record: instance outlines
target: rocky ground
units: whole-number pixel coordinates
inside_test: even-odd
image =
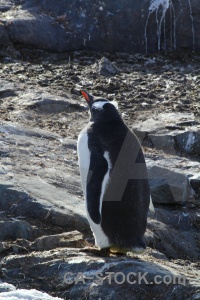
[[[23,289],[35,289],[63,299],[200,299],[199,261],[200,253],[200,145],[200,56],[193,54],[189,57],[151,56],[79,52],[60,54],[53,54],[38,50],[26,49],[20,46],[17,50],[11,49],[9,53],[3,53],[0,59],[0,111],[1,115],[0,132],[0,154],[1,158],[0,179],[0,255],[1,259],[0,282],[0,299],[11,299],[11,293],[15,293],[15,299],[25,299],[16,295]],[[92,244],[92,236],[86,218],[77,162],[76,141],[79,133],[88,120],[87,106],[78,91],[82,88],[88,90],[91,94],[118,101],[120,111],[126,123],[137,134],[143,145],[147,162],[153,201],[156,208],[155,216],[149,215],[146,237],[147,251],[145,255],[136,257],[110,255],[106,253],[99,253],[94,249],[93,253],[84,252],[84,247]],[[117,285],[116,280],[109,283],[109,275],[105,272],[136,272],[137,279],[139,272],[148,272],[147,277],[150,283],[143,282],[132,285],[127,282]],[[155,285],[154,280],[157,273],[162,277],[184,275],[186,279],[186,285],[174,283]],[[84,272],[84,279],[77,283],[65,281],[67,272],[72,272],[76,276],[78,272]],[[96,271],[102,272],[102,284],[94,282]],[[102,60],[103,55],[112,62]],[[39,296],[31,299],[44,299]]]

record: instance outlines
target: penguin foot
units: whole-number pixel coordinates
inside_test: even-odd
[[[128,249],[119,247],[119,246],[114,245],[110,247],[110,252],[113,254],[126,254],[129,250]]]
[[[126,253],[135,254],[133,255],[138,254],[142,254],[145,250],[145,248],[138,248],[140,247],[136,248],[138,247],[132,248],[122,248],[119,246],[114,245],[110,247],[110,252],[113,254],[128,254]]]

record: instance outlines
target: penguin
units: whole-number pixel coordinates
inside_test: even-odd
[[[85,99],[89,107],[90,115],[90,119],[88,125],[79,133],[77,145],[78,160],[87,216],[92,231],[95,239],[95,245],[101,249],[109,248],[110,253],[125,253],[130,252],[138,254],[144,252],[145,248],[144,235],[147,223],[147,216],[149,208],[153,210],[150,193],[150,189],[147,174],[147,170],[143,152],[140,144],[136,136],[125,124],[118,111],[117,103],[103,98],[94,97],[82,89],[81,94]]]

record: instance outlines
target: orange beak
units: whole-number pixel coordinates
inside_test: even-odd
[[[82,95],[86,100],[88,102],[90,102],[89,95],[87,94],[88,93],[82,90],[80,91]]]

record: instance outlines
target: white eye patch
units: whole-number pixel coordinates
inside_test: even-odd
[[[117,110],[118,108],[118,103],[115,101],[108,101],[110,102],[106,101],[99,101],[95,102],[92,106],[94,108],[99,110],[103,109],[103,107],[104,105],[109,103],[110,104],[114,105]]]

